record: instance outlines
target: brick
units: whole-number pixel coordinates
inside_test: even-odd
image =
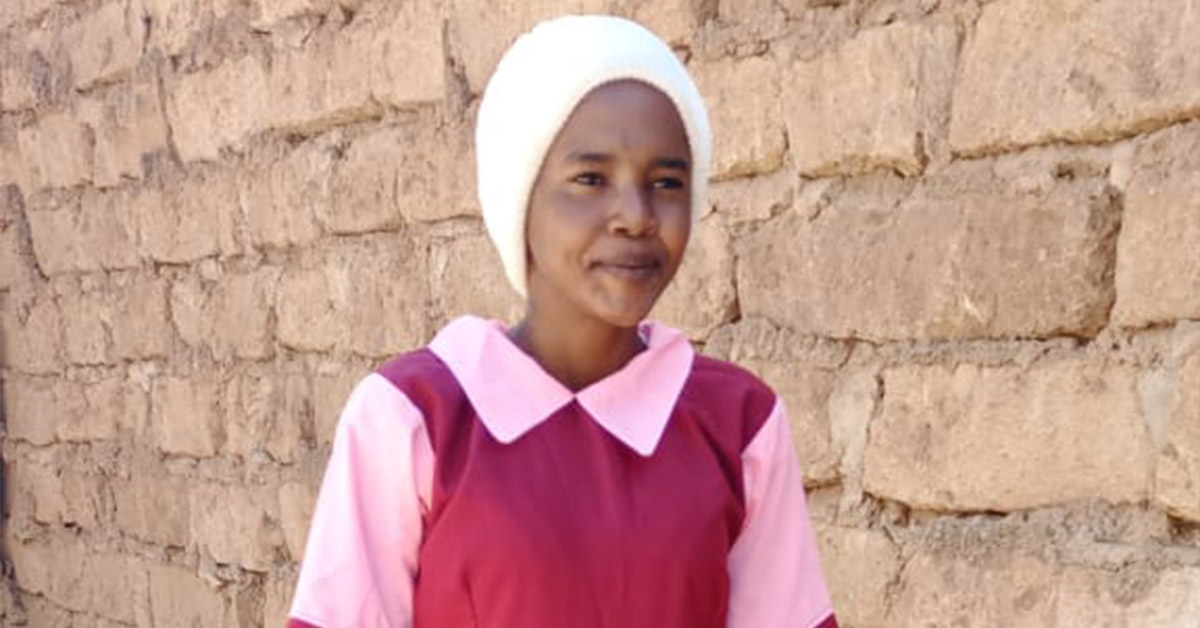
[[[871,368],[856,368],[840,371],[825,403],[832,440],[831,457],[836,457],[836,461],[831,460],[826,464],[836,465],[836,475],[843,481],[843,501],[856,499],[861,492],[863,463],[871,419],[875,414],[881,391],[876,371]]]
[[[21,32],[22,38],[13,40],[15,45],[8,49],[15,53],[12,63],[13,69],[22,75],[20,82],[27,84],[34,100],[30,109],[58,110],[61,106],[74,101],[74,80],[70,69],[69,52],[60,42],[61,28],[44,27],[38,28],[26,28]]]
[[[66,507],[62,517],[62,522],[87,530],[99,530],[110,525],[113,506],[112,492],[105,476],[98,473],[63,470],[61,476],[63,497]]]
[[[371,85],[367,81],[368,65],[373,65],[374,59],[367,58],[355,60],[338,57],[339,50],[338,33],[330,30],[319,30],[307,38],[302,47],[281,50],[274,59],[267,86],[269,96],[276,105],[274,113],[265,123],[298,130],[305,134],[314,134],[337,125],[377,117],[381,114],[381,104],[370,100]],[[334,79],[331,70],[339,61],[352,64],[355,69],[343,66],[345,72],[354,74],[356,81]],[[343,55],[350,48],[343,44]]]
[[[730,224],[734,224],[766,220],[792,206],[796,191],[797,183],[795,174],[785,169],[770,174],[722,181],[711,185],[709,189],[709,201],[716,212],[724,215]]]
[[[63,319],[64,354],[67,361],[74,364],[92,365],[109,363],[109,347],[108,328],[105,320],[109,313],[107,294],[97,291],[80,292],[71,290],[60,298],[60,309],[73,314]]]
[[[245,205],[246,199],[243,193],[244,186],[235,185],[235,202],[218,202],[217,221],[215,226],[221,259],[237,258],[245,255],[251,251],[250,238],[245,213]]]
[[[128,206],[129,196],[124,191],[104,192],[89,189],[84,192],[77,203],[69,201],[57,206],[35,209],[27,213],[31,232],[34,253],[42,271],[50,276],[79,271],[89,271],[119,269],[134,267],[139,263],[136,244],[136,227]]]
[[[719,326],[731,320],[736,312],[736,296],[733,285],[734,265],[729,235],[722,217],[713,215],[702,221],[692,233],[681,267],[653,310],[652,316],[668,324],[681,328],[694,340],[703,340]]]
[[[54,386],[54,381],[46,378],[19,377],[7,379],[4,388],[6,408],[6,435],[8,439],[28,442],[33,445],[42,446],[55,442],[59,422],[64,411],[83,411],[82,399],[68,397],[62,394],[64,390]]]
[[[278,106],[274,111],[274,121],[282,127],[320,128],[346,120],[374,114],[380,105],[394,107],[433,102],[442,98],[445,92],[445,63],[440,29],[429,26],[440,22],[440,8],[431,0],[419,0],[360,13],[353,24],[325,41],[310,41],[304,49],[287,53],[271,77],[271,94]]]
[[[282,104],[273,99],[268,89],[268,72],[263,63],[251,56],[227,61],[215,69],[182,76],[175,85],[167,100],[167,118],[177,152],[183,161],[216,160],[222,147],[240,148],[247,137],[266,128],[271,107]]]
[[[18,133],[12,122],[0,117],[0,188],[11,190],[16,193],[23,189],[30,189],[27,182],[29,178],[26,159],[22,155],[18,142]]]
[[[190,502],[188,494],[188,480],[173,476],[161,469],[144,469],[130,475],[128,480],[114,482],[115,511],[115,527],[141,540],[166,547],[181,548],[188,547],[190,538]]]
[[[70,111],[47,114],[33,124],[19,131],[18,142],[21,157],[27,168],[32,189],[70,187],[90,180],[92,169],[92,148],[86,127]]]
[[[13,501],[13,512],[39,523],[58,525],[64,521],[68,508],[63,489],[63,482],[59,474],[59,470],[51,466],[18,458],[7,465],[8,479]]]
[[[166,149],[168,145],[167,127],[155,77],[143,77],[110,90],[101,98],[86,98],[79,103],[79,115],[92,131],[94,139],[92,181],[96,186],[109,187],[119,185],[123,179],[141,179],[143,175],[143,159],[147,154]]]
[[[63,46],[68,52],[77,88],[85,89],[99,82],[108,82],[122,74],[130,72],[140,57],[147,27],[136,3],[127,0],[105,3],[94,11],[81,17],[79,21],[63,31]]]
[[[1072,0],[1050,4],[1033,0],[1011,0],[985,6],[964,52],[961,76],[955,89],[949,140],[957,153],[971,155],[1057,141],[1101,142],[1132,134],[1193,115],[1200,104],[1200,62],[1189,34],[1200,29],[1200,5],[1194,0],[1134,0]]]
[[[1154,458],[1148,432],[1139,408],[1134,373],[1129,367],[1066,361],[1039,364],[1032,367],[961,365],[954,367],[901,366],[883,371],[883,405],[879,416],[872,422],[865,456],[864,483],[867,492],[922,508],[945,510],[1015,510],[1075,500],[1100,499],[1113,503],[1137,502],[1148,497]]]
[[[444,322],[467,313],[512,323],[516,321],[524,314],[525,304],[512,289],[505,277],[495,248],[480,226],[474,233],[445,241],[434,241],[430,251],[430,284],[438,313]],[[471,290],[463,290],[462,286],[472,286]]]
[[[1112,318],[1123,326],[1142,326],[1188,318],[1200,318],[1200,231],[1200,122],[1169,129],[1150,138],[1136,153],[1132,176],[1127,190],[1117,253],[1116,274],[1116,302]]]
[[[0,186],[10,187],[18,192],[22,189],[31,190],[28,158],[24,156],[20,143],[20,131],[14,121],[5,116],[0,118]]]
[[[420,152],[406,142],[405,134],[398,128],[387,128],[354,141],[346,152],[344,159],[336,163],[332,184],[332,201],[321,220],[331,232],[347,234],[394,230],[404,222],[398,204],[398,186],[402,173],[406,172],[403,163],[407,152]]]
[[[55,373],[60,369],[63,357],[62,318],[58,305],[49,295],[41,294],[33,303],[23,318],[11,304],[0,309],[0,320],[3,324],[3,340],[0,344],[0,349],[3,353],[3,365],[20,372],[35,374]]]
[[[292,599],[295,593],[298,576],[298,570],[275,570],[268,578],[264,587],[264,595],[263,612],[261,620],[263,626],[285,626],[289,618]]]
[[[772,172],[782,166],[786,149],[780,91],[779,63],[771,57],[752,57],[744,60],[725,59],[714,62],[693,64],[690,69],[709,109],[714,139],[714,156],[711,175],[716,180]]]
[[[217,563],[235,565],[251,571],[265,572],[274,560],[276,550],[283,540],[276,523],[279,519],[278,502],[271,499],[274,495],[264,489],[234,485],[201,484],[193,487],[190,493],[191,531],[193,541]]]
[[[358,278],[389,273],[388,281],[375,282],[351,281],[345,331],[348,335],[345,344],[353,353],[368,357],[387,357],[421,346],[430,339],[429,324],[425,311],[430,300],[427,253],[414,242],[399,242],[390,239],[373,242],[372,246],[351,250],[345,259],[346,278]]]
[[[33,109],[38,103],[38,94],[31,74],[26,67],[27,57],[19,53],[9,53],[5,64],[0,69],[0,111],[19,111]]]
[[[818,525],[816,532],[825,575],[839,622],[845,625],[863,628],[881,628],[895,625],[888,621],[888,606],[886,592],[893,581],[898,578],[902,565],[899,547],[882,530],[868,530]]]
[[[61,604],[63,597],[78,597],[79,581],[81,576],[80,545],[71,541],[45,544],[33,541],[11,544],[6,547],[7,553],[13,565],[16,583],[24,591],[45,596]]]
[[[702,26],[704,18],[706,1],[702,0],[657,0],[649,2],[642,2],[638,0],[625,0],[618,3],[621,8],[620,14],[628,16],[648,28],[671,46],[679,46],[686,45],[694,32]]]
[[[363,356],[384,357],[418,346],[428,340],[424,308],[429,298],[426,255],[414,243],[391,238],[387,240],[375,240],[331,250],[318,268],[299,268],[286,271],[281,280],[277,305],[279,341],[285,346],[300,351],[326,351],[337,346]],[[360,277],[375,276],[387,272],[389,281],[360,281]]]
[[[298,351],[323,352],[333,349],[342,334],[342,329],[338,320],[347,308],[346,288],[344,283],[335,287],[332,283],[335,279],[329,275],[334,270],[327,267],[311,269],[289,269],[282,275],[278,298],[278,334],[281,345]]]
[[[49,276],[75,271],[78,266],[88,264],[81,259],[79,231],[80,213],[77,206],[66,205],[55,209],[30,211],[27,215],[29,223],[34,253],[40,269]]]
[[[87,609],[104,618],[132,626],[136,621],[135,610],[138,574],[142,568],[139,561],[133,557],[112,553],[97,553],[89,556],[84,570],[88,592],[88,600]]]
[[[1114,568],[1048,564],[1023,555],[1005,560],[973,560],[946,552],[920,552],[906,563],[889,625],[970,626],[1028,626],[1032,628],[1081,628],[1100,625],[1113,628],[1159,627],[1164,628],[1190,628],[1200,611],[1200,598],[1192,594],[1200,584],[1200,568],[1180,566],[1158,569],[1141,563]]]
[[[143,423],[145,419],[146,405],[145,393],[130,382],[116,379],[108,379],[88,384],[61,383],[58,388],[70,390],[70,398],[82,398],[80,404],[63,413],[57,423],[56,433],[59,439],[66,442],[89,442],[115,439],[119,426]]]
[[[72,616],[68,611],[41,597],[32,597],[23,601],[26,624],[30,626],[71,626]],[[21,620],[14,618],[14,623]],[[21,0],[13,0],[17,3]]]
[[[449,123],[422,118],[415,123],[383,129],[354,141],[346,152],[345,159],[335,162],[332,186],[332,202],[316,204],[318,217],[327,230],[336,233],[360,233],[395,230],[404,222],[435,222],[462,216],[478,215],[474,168],[461,168],[462,164],[474,161],[471,127],[462,120]]]
[[[0,291],[9,289],[22,278],[29,275],[31,268],[30,259],[26,257],[22,240],[25,227],[23,200],[17,186],[0,186]]]
[[[281,526],[291,560],[302,561],[310,523],[319,491],[319,485],[300,482],[287,482],[280,487],[279,494]]]
[[[227,628],[233,625],[226,620],[230,605],[228,600],[192,571],[175,566],[150,562],[148,569],[149,575],[150,614],[155,628],[193,628],[197,626],[212,626],[216,628]]]
[[[274,347],[271,325],[271,297],[275,292],[281,274],[275,269],[263,269],[252,274],[231,275],[216,299],[214,353],[221,356],[229,354],[242,359],[264,359],[272,356]]]
[[[281,249],[309,245],[321,235],[316,215],[326,213],[331,201],[331,180],[334,161],[331,149],[309,142],[240,181],[242,204],[251,241],[256,247]]]
[[[59,0],[11,0],[0,5],[0,26],[5,27],[38,17],[55,4]]]
[[[12,553],[18,584],[26,591],[43,595],[57,605],[78,612],[94,612],[109,619],[130,624],[134,621],[133,611],[136,562],[132,557],[109,552],[89,551],[83,543],[69,538],[56,538],[49,545],[33,544],[17,544]]]
[[[113,289],[113,308],[111,327],[114,355],[120,359],[139,359],[165,358],[173,341],[167,306],[166,283],[159,278],[143,275],[117,277]]]
[[[145,187],[136,198],[132,212],[136,214],[141,252],[148,258],[158,261],[176,264],[186,263],[217,255],[220,249],[218,216],[223,206],[237,203],[238,198],[234,184],[227,178],[217,173],[193,173],[185,179],[170,179],[163,184],[163,189]]]
[[[126,381],[110,379],[102,381],[85,389],[85,396],[99,418],[98,420],[103,426],[104,416],[111,416],[118,430],[132,433],[139,436],[145,433],[149,424],[149,396],[147,391],[131,380]],[[65,432],[64,437],[73,438]]]
[[[312,384],[308,378],[297,375],[289,375],[283,379],[281,389],[282,398],[276,406],[275,417],[266,444],[267,451],[274,460],[286,464],[291,464],[301,460],[303,454],[311,448],[315,442],[313,413]]]
[[[171,320],[180,338],[186,345],[197,348],[207,347],[210,351],[215,332],[215,323],[212,317],[216,310],[213,285],[205,279],[190,273],[171,284],[169,291],[169,304]]]
[[[912,175],[922,172],[926,156],[922,138],[933,131],[927,125],[921,91],[939,80],[951,81],[952,71],[956,37],[953,27],[943,25],[928,27],[899,23],[861,33],[843,46],[812,61],[798,61],[783,84],[783,98],[792,162],[802,175],[815,176],[858,173],[880,168]]]
[[[169,56],[178,56],[183,52],[194,37],[201,36],[217,22],[231,14],[241,4],[236,0],[138,0],[145,6],[145,13],[151,20],[152,25],[147,42],[148,47],[162,50]]]
[[[196,277],[185,277],[171,286],[170,297],[172,319],[183,341],[190,346],[208,349],[215,359],[224,361],[232,358],[263,359],[272,357],[274,350],[273,336],[270,319],[274,293],[278,284],[280,272],[272,268],[263,268],[250,273],[224,274],[214,286]]]
[[[461,59],[469,88],[472,93],[481,93],[502,55],[518,36],[541,21],[563,15],[608,13],[610,8],[608,0],[567,0],[560,2],[527,2],[520,0],[452,0],[449,4],[449,22],[454,32],[454,44]],[[663,18],[669,17],[653,8],[642,9],[645,14],[656,13]]]
[[[369,368],[351,368],[342,366],[338,371],[317,375],[313,379],[314,430],[317,443],[321,448],[326,449],[331,445],[343,407],[355,386],[363,378],[373,370]]]
[[[452,124],[434,125],[426,123],[406,130],[403,146],[410,146],[414,149],[404,153],[398,164],[399,181],[397,187],[397,201],[401,213],[409,222],[435,222],[455,217],[479,214],[476,190],[475,168],[462,165],[474,163],[474,149],[472,129],[464,120]]]
[[[21,470],[15,468],[17,464],[14,456],[10,456],[10,460],[6,461],[2,468],[6,479],[6,507],[9,513],[7,528],[9,535],[15,538],[18,530],[29,530],[38,520],[36,513],[36,491],[35,487],[39,482],[48,483],[49,479],[35,475],[36,471],[32,474],[26,473],[23,478]]]
[[[1155,501],[1176,517],[1200,522],[1200,350],[1195,350],[1180,364],[1174,384],[1166,433],[1166,442],[1158,453],[1155,482]]]
[[[837,456],[832,442],[830,416],[827,410],[828,400],[834,384],[833,373],[827,370],[807,368],[804,364],[792,361],[766,361],[751,360],[741,362],[767,381],[783,399],[791,422],[796,451],[808,485],[826,484],[838,478]]]
[[[60,51],[55,51],[52,29],[27,29],[22,32],[15,32],[7,39],[8,43],[0,52],[5,60],[0,65],[0,111],[12,112],[33,110],[40,104],[48,104],[49,98],[55,87],[54,83],[61,69],[57,64],[66,56]]]
[[[1119,211],[1103,181],[1082,179],[1061,184],[1045,192],[1016,190],[1012,182],[982,179],[965,174],[946,177],[946,187],[934,180],[912,194],[879,193],[869,185],[832,203],[837,207],[811,217],[789,214],[776,218],[739,243],[738,288],[743,315],[766,317],[802,332],[837,338],[903,339],[1053,336],[1064,333],[1094,335],[1106,324],[1113,297],[1110,275]]]
[[[199,377],[161,377],[154,381],[151,396],[152,405],[151,428],[154,444],[165,453],[204,458],[215,455],[220,444],[220,419],[216,407],[218,391],[215,381]]]
[[[266,453],[277,462],[288,464],[298,461],[302,448],[312,440],[311,394],[308,379],[298,375],[247,373],[231,379],[225,390],[225,450],[246,460],[257,454]]]
[[[417,0],[399,6],[390,13],[384,13],[369,22],[365,20],[340,34],[331,71],[335,89],[352,93],[366,84],[370,87],[369,98],[386,105],[397,106],[434,102],[443,98],[446,88],[444,48],[441,29],[430,25],[440,23],[442,12],[440,3],[429,0]]]
[[[705,343],[705,353],[734,362],[758,375],[782,397],[791,422],[796,451],[808,486],[828,484],[840,478],[839,457],[844,446],[834,440],[836,420],[848,421],[847,412],[835,406],[832,397],[847,386],[841,383],[834,371],[846,360],[847,352],[834,344],[797,336],[789,330],[780,330],[764,319],[744,319],[721,328]]]
[[[270,31],[277,23],[302,16],[322,16],[328,13],[334,6],[333,0],[254,0],[253,5],[257,12],[257,16],[251,25],[256,29]]]
[[[82,543],[74,540],[56,539],[48,545],[32,544],[19,544],[12,553],[19,585],[26,591],[43,595],[57,606],[77,612],[95,612],[110,619],[132,623],[134,596],[133,584],[137,566],[131,557],[110,553],[89,552]]]
[[[783,39],[790,35],[794,37],[795,25],[789,23],[789,17],[794,17],[799,11],[800,7],[793,5],[802,4],[805,0],[718,0],[710,4],[717,14],[711,24],[719,27],[706,29],[702,36],[706,38],[712,37],[714,32],[722,32],[725,51],[744,51],[748,46],[753,50],[762,43]]]
[[[361,13],[351,26],[335,33],[326,29],[313,34],[301,48],[279,50],[269,67],[251,56],[227,61],[214,70],[187,75],[180,80],[168,102],[168,116],[180,156],[186,161],[216,159],[222,147],[242,148],[248,137],[273,128],[311,133],[351,121],[378,115],[382,106],[405,106],[439,100],[445,91],[445,63],[442,57],[441,29],[428,26],[438,21],[436,5],[429,0],[422,0]]]

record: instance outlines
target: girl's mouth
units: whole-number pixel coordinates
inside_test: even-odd
[[[653,257],[635,257],[606,260],[593,263],[593,267],[605,273],[622,279],[636,281],[644,281],[657,275],[661,269],[662,265],[660,261]]]

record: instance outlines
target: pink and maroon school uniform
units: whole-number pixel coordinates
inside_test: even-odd
[[[617,372],[576,393],[565,388],[510,342],[499,323],[470,317],[454,320],[424,349],[397,358],[360,382],[343,412],[312,523],[289,625],[296,628],[475,628],[834,628],[837,624],[820,566],[788,422],[780,398],[754,377],[736,366],[697,355],[680,331],[648,322],[639,329],[647,348]]]

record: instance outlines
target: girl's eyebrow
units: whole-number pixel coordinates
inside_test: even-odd
[[[566,159],[567,163],[581,163],[604,164],[611,163],[614,159],[612,155],[606,153],[590,152],[572,152],[567,155]],[[689,172],[689,162],[685,159],[674,157],[663,157],[655,160],[654,165],[660,168],[679,170],[685,172]]]
[[[658,158],[655,163],[658,167],[681,170],[685,172],[689,170],[689,165],[687,160],[678,158]]]
[[[607,163],[612,161],[613,157],[609,154],[592,152],[573,152],[567,155],[566,162],[598,163]]]

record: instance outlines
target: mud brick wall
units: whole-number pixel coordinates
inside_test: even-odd
[[[520,313],[482,230],[475,199],[471,131],[480,93],[499,55],[516,34],[541,18],[575,10],[612,12],[641,19],[677,47],[709,100],[718,144],[713,193],[682,272],[655,316],[685,328],[704,351],[756,369],[788,398],[833,594],[846,627],[1196,628],[1200,623],[1200,0],[90,0],[3,0],[0,4],[0,311],[3,372],[3,626],[156,628],[280,626],[285,614],[336,415],[353,383],[390,355],[422,344],[448,319],[466,311],[512,320]]]

